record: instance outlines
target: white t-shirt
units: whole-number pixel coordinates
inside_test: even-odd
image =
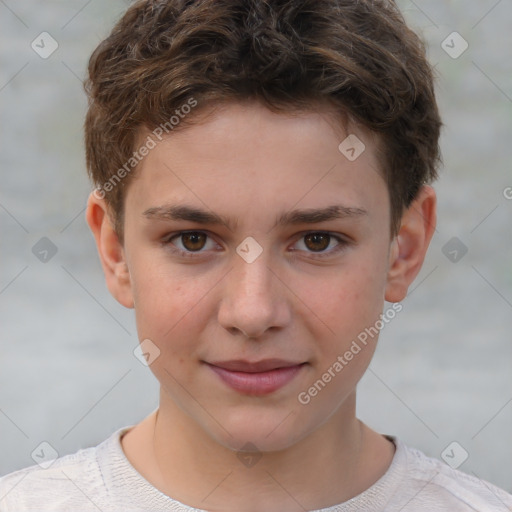
[[[140,475],[127,459],[122,448],[120,438],[131,426],[118,430],[100,444],[57,459],[46,470],[36,465],[9,474],[0,479],[0,512],[36,511],[41,512],[71,511],[82,512],[113,512],[158,511],[191,512],[200,510],[185,505],[163,494]],[[342,504],[322,509],[318,512],[449,512],[504,512],[512,510],[512,496],[489,483],[455,470],[440,461],[429,458],[419,451],[408,447],[395,438],[390,437],[396,447],[395,455],[387,472],[372,486],[361,494]]]

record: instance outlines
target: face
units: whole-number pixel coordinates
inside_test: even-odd
[[[375,142],[369,134],[354,127],[349,130],[366,144],[363,153],[352,162],[337,148],[348,135],[327,113],[317,112],[291,116],[273,113],[258,104],[224,106],[204,122],[173,133],[148,153],[126,193],[123,254],[129,271],[129,290],[134,301],[139,340],[149,339],[161,351],[150,367],[162,386],[162,396],[219,443],[236,450],[249,441],[263,451],[282,449],[307,436],[334,416],[354,394],[356,385],[369,364],[377,340],[375,336],[348,360],[344,356],[362,332],[376,324],[383,309],[390,258],[390,207],[387,187],[378,169]]]

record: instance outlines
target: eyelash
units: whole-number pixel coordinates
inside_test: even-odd
[[[309,235],[316,234],[321,234],[329,236],[332,239],[334,239],[339,243],[335,248],[328,251],[320,252],[307,252],[314,258],[319,259],[336,254],[345,249],[350,243],[349,241],[341,237],[326,231],[309,231],[302,234],[298,241]],[[206,235],[209,239],[213,239],[206,231],[181,231],[166,237],[162,242],[163,245],[170,248],[172,252],[181,257],[190,258],[194,258],[203,253],[203,250],[195,251],[185,251],[176,247],[171,241],[185,234],[192,234],[197,233]],[[299,250],[294,250],[295,252]]]

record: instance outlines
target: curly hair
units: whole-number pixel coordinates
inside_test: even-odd
[[[425,46],[417,34],[408,28],[397,6],[390,0],[139,0],[129,7],[107,38],[100,43],[90,58],[85,86],[89,101],[85,125],[86,158],[89,175],[104,197],[113,215],[117,232],[122,240],[124,195],[140,157],[134,150],[142,129],[181,129],[194,122],[201,108],[223,102],[256,100],[275,112],[313,111],[318,104],[326,102],[341,119],[347,116],[379,135],[382,173],[387,182],[391,206],[391,232],[396,233],[403,212],[416,196],[421,186],[434,180],[441,160],[438,142],[441,126],[434,90],[434,73],[426,57]],[[200,105],[192,112],[190,106]]]

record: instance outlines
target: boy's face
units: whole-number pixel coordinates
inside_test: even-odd
[[[139,339],[153,342],[161,352],[150,366],[162,387],[160,408],[173,407],[223,445],[238,450],[249,441],[263,451],[282,449],[301,440],[331,419],[353,414],[355,387],[369,363],[375,347],[376,336],[336,373],[332,367],[364,330],[376,325],[386,300],[401,300],[392,269],[400,258],[398,244],[390,238],[390,207],[388,190],[379,170],[374,141],[366,132],[351,129],[367,146],[359,157],[351,162],[337,147],[348,135],[326,114],[310,113],[293,116],[272,113],[259,104],[243,105],[231,104],[201,123],[168,135],[142,162],[125,196],[124,245],[119,252],[116,276],[108,280],[114,294],[126,307],[134,303]],[[226,361],[260,362],[275,359],[284,360],[269,367],[291,365],[295,367],[268,373],[238,373],[216,369],[212,365],[229,366]],[[172,218],[181,205],[223,218],[229,225]],[[305,405],[304,393],[331,368],[331,380]],[[334,212],[338,206],[338,215],[301,218],[298,212]],[[181,231],[195,232],[185,236],[178,236]]]

